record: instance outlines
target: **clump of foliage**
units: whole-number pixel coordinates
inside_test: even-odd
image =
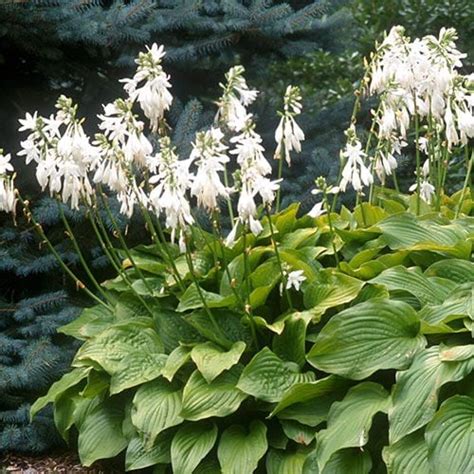
[[[458,473],[469,471],[471,426],[474,416],[472,370],[474,366],[472,301],[473,281],[474,204],[470,181],[474,157],[468,141],[473,137],[472,79],[459,73],[462,54],[456,49],[454,29],[411,42],[400,26],[393,29],[368,62],[341,157],[340,177],[334,184],[317,177],[313,194],[320,198],[308,213],[300,213],[298,202],[280,211],[280,185],[285,166],[302,147],[304,133],[297,122],[302,111],[300,89],[288,85],[275,135],[278,172],[273,180],[254,116],[246,109],[258,96],[246,83],[242,66],[232,67],[226,75],[213,128],[196,132],[188,159],[179,160],[165,117],[172,103],[169,79],[162,66],[163,49],[155,44],[139,55],[135,77],[123,81],[128,96],[105,106],[94,142],[85,133],[75,105],[63,95],[57,102],[58,113],[50,119],[28,114],[21,129],[30,133],[21,153],[35,163],[39,185],[73,208],[84,205],[95,234],[118,276],[101,284],[80,257],[93,286],[89,288],[63,263],[63,270],[97,303],[60,331],[84,342],[72,361],[73,368],[31,407],[33,416],[53,402],[57,428],[66,441],[77,431],[79,456],[85,465],[125,452],[125,469],[131,470],[154,466],[158,472],[285,472],[306,473],[368,471]],[[153,241],[129,249],[119,226],[115,227],[122,249],[112,249],[97,206],[109,207],[103,185],[116,195],[125,216],[141,212]],[[29,211],[29,205],[14,188],[8,157],[1,155],[5,170],[1,177],[2,208],[15,213],[18,200],[48,246],[47,236]],[[396,171],[401,148],[413,140],[416,146],[415,182],[408,195],[397,189]],[[369,135],[361,140],[355,118],[364,93],[378,96]],[[445,192],[446,174],[458,152],[465,153],[463,187],[451,197]],[[144,124],[133,110],[137,103],[158,137],[158,152],[144,134]],[[341,195],[352,187],[358,200],[352,210],[339,204]],[[233,228],[225,237],[220,218],[220,205],[227,206]],[[193,214],[194,205],[209,219],[207,231]],[[66,216],[62,216],[68,235],[76,243]],[[232,177],[227,171],[235,154]]]

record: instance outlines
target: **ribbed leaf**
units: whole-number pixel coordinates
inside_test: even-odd
[[[133,399],[133,404],[131,416],[133,424],[142,436],[147,447],[152,446],[159,433],[170,427],[180,424],[184,420],[180,415],[182,405],[181,400],[182,395],[180,390],[173,385],[164,380],[161,379],[142,385],[137,391]]]
[[[298,365],[291,362],[284,362],[268,348],[266,347],[257,353],[245,368],[239,380],[237,387],[244,392],[261,400],[269,402],[276,402],[280,401],[283,395],[289,388],[298,383],[307,382],[314,380],[314,372],[301,373]]]
[[[155,379],[160,376],[164,367],[168,357],[164,354],[157,354],[141,352],[132,352],[129,356],[123,359],[122,362],[112,376],[110,382],[110,394],[116,394],[128,388],[136,386]]]
[[[184,419],[191,420],[198,420],[213,417],[223,417],[235,412],[247,395],[236,387],[242,368],[239,364],[215,379],[211,383],[207,383],[203,376],[197,370],[193,373],[184,387],[183,398],[183,404],[181,415]]]
[[[414,247],[417,250],[429,249],[429,244],[439,244],[440,251],[444,245],[447,252],[457,244],[464,241],[466,237],[466,233],[461,226],[455,224],[447,225],[441,225],[437,223],[424,220],[419,220],[412,214],[406,213],[391,216],[377,223],[376,227],[382,230],[383,234],[383,238],[392,249],[398,249]]]
[[[214,344],[210,342],[199,344],[192,349],[191,356],[192,359],[207,382],[211,382],[224,371],[229,369],[237,363],[245,349],[246,345],[244,342],[240,341],[234,344],[229,351],[224,351]]]
[[[435,303],[440,303],[449,295],[450,289],[445,286],[441,285],[430,279],[420,272],[415,269],[408,269],[402,266],[398,266],[386,270],[376,277],[371,280],[371,283],[383,285],[387,287],[389,291],[399,290],[406,291],[414,295],[422,304]]]
[[[447,383],[461,380],[474,369],[474,358],[455,362],[443,362],[438,345],[418,353],[409,369],[399,373],[392,395],[393,405],[389,411],[389,430],[390,444],[394,444],[407,435],[414,432],[428,423],[436,411],[438,400],[438,393],[441,387]]]
[[[320,398],[337,391],[343,391],[348,386],[348,382],[345,379],[332,375],[323,379],[312,382],[300,383],[294,385],[287,390],[283,395],[280,401],[276,406],[271,413],[271,417],[275,415],[295,404],[308,402],[312,400]]]
[[[203,298],[204,299],[208,308],[216,308],[232,306],[236,301],[235,295],[232,294],[227,296],[223,296],[219,294],[210,292],[200,288],[199,292],[194,284],[189,286],[185,292],[180,298],[180,302],[176,310],[178,312],[184,312],[193,309],[204,308]]]
[[[59,380],[52,385],[46,395],[37,399],[30,409],[30,414],[32,418],[42,409],[47,405],[55,401],[60,395],[86,378],[91,370],[91,367],[80,367],[82,368],[77,368],[66,374]]]
[[[94,463],[96,460],[110,458],[115,456],[125,449],[128,443],[122,432],[123,411],[121,406],[110,401],[107,401],[94,408],[85,418],[79,429],[78,444],[78,450],[80,459],[82,464],[87,467]]]
[[[436,276],[448,279],[462,284],[463,283],[474,282],[474,263],[466,260],[456,259],[444,259],[433,264],[425,271],[425,275],[430,276]]]
[[[311,310],[314,314],[315,319],[319,318],[327,309],[341,305],[350,302],[356,297],[363,286],[365,282],[338,272],[334,272],[330,270],[324,270],[319,272],[317,278],[311,281],[311,284],[305,289],[304,298],[305,307]]]
[[[162,373],[163,377],[164,377],[171,382],[178,371],[191,357],[191,349],[183,346],[177,346],[169,355],[164,367],[163,366]]]
[[[115,320],[112,311],[108,310],[101,305],[97,305],[83,310],[80,316],[69,323],[59,328],[58,332],[68,335],[81,340],[86,340],[89,338],[98,334],[109,327]]]
[[[403,438],[393,445],[388,446],[383,449],[383,458],[387,467],[388,474],[404,474],[408,473],[425,474],[430,474],[428,462],[428,448],[425,441],[423,431],[420,430]]]
[[[301,474],[303,470],[303,466],[306,458],[306,454],[301,452],[288,452],[280,450],[271,449],[266,456],[266,470],[267,474]]]
[[[232,425],[224,431],[221,437],[218,448],[218,457],[222,470],[222,474],[250,474],[254,472],[257,467],[259,461],[265,454],[267,450],[266,427],[261,421],[251,421],[249,428],[236,425]]]
[[[296,312],[287,316],[284,321],[285,326],[281,335],[276,335],[273,337],[272,348],[276,355],[284,360],[297,363],[301,368],[305,363],[306,330],[309,320],[304,318],[301,313]]]
[[[390,396],[382,386],[371,382],[364,382],[352,388],[341,402],[334,403],[330,411],[326,429],[319,432],[317,436],[316,453],[317,463],[321,472],[334,453],[344,448],[355,447],[361,448],[366,444],[373,417],[377,412],[387,412],[390,402]]]
[[[137,353],[158,354],[163,353],[163,345],[157,333],[150,326],[149,321],[138,320],[134,321],[129,321],[117,324],[104,331],[96,337],[86,342],[79,350],[72,364],[80,364],[88,360],[93,360],[102,366],[105,371],[112,375],[119,370],[123,370],[122,361],[128,359],[132,353]]]
[[[190,424],[182,426],[177,432],[174,437],[171,446],[171,459],[173,472],[183,474],[192,474],[194,470],[209,452],[215,444],[217,438],[218,430],[215,424],[208,425],[199,423],[200,424]]]
[[[411,306],[403,302],[390,300],[376,300],[362,303],[341,312],[330,319],[320,332],[313,347],[308,354],[307,359],[315,367],[326,372],[340,375],[357,380],[363,379],[380,369],[401,369],[407,366],[416,352],[426,344],[424,337],[419,333],[420,327],[418,316]]]
[[[428,448],[428,458],[432,474],[464,474],[474,472],[474,399],[470,397],[457,395],[445,401],[426,429],[425,435]]]
[[[169,463],[171,459],[170,456],[170,447],[173,434],[168,431],[158,435],[152,447],[147,449],[143,443],[142,439],[138,436],[133,437],[129,442],[126,453],[125,462],[126,471],[141,469],[161,463]]]
[[[372,466],[372,461],[369,453],[358,448],[348,448],[337,451],[333,454],[328,462],[323,469],[322,474],[370,474]],[[303,469],[303,474],[321,474],[317,462],[317,452],[315,450],[307,456]]]

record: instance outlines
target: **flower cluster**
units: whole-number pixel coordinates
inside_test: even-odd
[[[93,146],[83,129],[81,120],[76,117],[77,107],[69,97],[61,96],[56,103],[57,113],[49,118],[27,114],[25,119],[20,119],[21,126],[19,130],[31,132],[25,141],[20,142],[22,149],[18,154],[26,157],[27,164],[34,160],[37,164],[36,173],[37,180],[43,190],[48,189],[51,195],[58,194],[64,203],[69,203],[73,209],[77,209],[81,199],[89,203],[93,191],[88,172],[96,166],[99,156],[97,148]]]
[[[121,81],[125,83],[124,88],[133,102],[137,99],[145,115],[150,121],[152,132],[157,132],[166,111],[170,108],[173,98],[168,89],[171,87],[168,76],[164,71],[161,64],[163,58],[166,54],[162,45],[153,44],[151,48],[147,48],[147,52],[141,52],[135,62],[138,64],[137,71],[133,78],[126,78]]]
[[[277,146],[275,153],[275,158],[280,159],[284,158],[289,166],[291,165],[291,153],[294,149],[297,153],[301,152],[301,143],[305,138],[303,131],[296,122],[295,117],[300,114],[302,109],[300,88],[289,85],[286,90],[284,97],[284,110],[281,114],[281,119],[275,133],[275,139]]]
[[[430,35],[412,41],[406,36],[403,27],[397,26],[392,29],[375,53],[370,64],[368,80],[369,92],[380,96],[380,107],[375,119],[377,124],[379,145],[374,158],[374,169],[383,185],[386,175],[390,175],[397,165],[394,154],[400,153],[400,148],[407,145],[407,135],[411,124],[415,123],[416,133],[416,145],[427,154],[431,163],[440,159],[440,150],[446,147],[449,152],[454,147],[467,145],[470,138],[474,137],[474,109],[473,76],[464,76],[458,71],[462,66],[462,60],[466,55],[458,51],[455,42],[458,36],[453,28],[441,28],[438,37]],[[420,192],[423,200],[431,203],[431,186],[428,173],[420,169],[417,172],[417,184],[411,188]],[[419,183],[422,178],[423,186]]]
[[[15,213],[17,199],[14,184],[14,175],[10,174],[14,171],[12,164],[10,162],[11,158],[10,154],[4,155],[3,149],[0,149],[0,211],[3,211],[11,213]]]

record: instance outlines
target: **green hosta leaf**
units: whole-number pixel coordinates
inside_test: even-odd
[[[213,310],[214,319],[220,331],[217,331],[209,316],[205,311],[198,310],[186,317],[186,321],[191,325],[205,338],[223,347],[230,348],[234,342],[243,341],[248,345],[252,343],[252,338],[250,329],[242,323],[242,315],[238,313],[227,310]]]
[[[308,361],[317,368],[326,372],[340,375],[357,380],[365,378],[380,369],[401,369],[407,366],[416,352],[425,346],[426,342],[424,337],[419,333],[420,327],[418,316],[412,307],[403,302],[390,300],[376,300],[362,303],[347,309],[331,318],[321,331],[307,357]]]
[[[166,352],[171,352],[182,343],[185,344],[190,344],[203,341],[205,340],[185,319],[181,314],[171,310],[159,309],[154,315],[155,328],[160,337],[163,342]]]
[[[115,305],[115,316],[118,321],[125,321],[142,317],[147,319],[150,315],[147,309],[143,304],[141,300],[131,291],[121,293]]]
[[[91,370],[91,367],[82,367],[71,370],[73,371],[67,373],[59,380],[52,385],[46,395],[37,399],[31,407],[30,411],[31,419],[42,409],[47,405],[55,401],[63,393],[70,388],[76,385],[86,378]]]
[[[57,397],[54,403],[54,420],[57,431],[61,434],[62,437],[68,444],[69,440],[69,431],[75,421],[74,415],[77,407],[81,400],[81,398],[78,394],[78,388],[75,386],[67,390]]]
[[[459,243],[464,241],[467,236],[462,227],[456,224],[446,225],[441,225],[437,223],[418,219],[412,214],[407,213],[391,216],[377,223],[377,228],[381,229],[383,233],[383,240],[393,249],[414,248],[417,250],[430,249],[429,244],[439,244],[439,251],[443,248],[448,252],[451,250],[455,253],[453,248]]]
[[[266,470],[267,474],[302,474],[303,470],[303,466],[306,458],[306,454],[302,452],[288,452],[280,450],[270,449],[266,457]]]
[[[425,474],[430,474],[428,462],[428,448],[425,441],[423,431],[420,430],[403,438],[393,445],[388,446],[383,449],[383,458],[387,467],[387,471],[391,474],[404,474],[408,473]]]
[[[390,404],[390,396],[383,387],[371,382],[364,382],[352,388],[341,402],[334,403],[330,411],[326,429],[319,432],[317,436],[316,453],[317,463],[321,472],[334,453],[344,448],[355,447],[361,448],[366,444],[373,417],[378,412],[387,412]]]
[[[283,395],[280,401],[273,410],[269,416],[273,416],[283,411],[296,404],[301,404],[315,400],[316,404],[321,403],[323,398],[333,394],[342,392],[348,387],[349,382],[343,378],[332,375],[323,379],[311,382],[298,383],[289,388]]]
[[[353,300],[358,294],[364,285],[363,281],[351,277],[338,272],[334,272],[330,270],[323,270],[318,273],[317,277],[307,287],[304,292],[304,301],[306,308],[310,309],[317,321],[324,313],[327,309],[347,303]]]
[[[181,391],[171,384],[164,380],[160,379],[143,385],[138,389],[133,399],[133,404],[131,416],[133,424],[142,436],[147,447],[152,446],[157,436],[163,431],[170,427],[175,426],[181,423],[183,419],[180,415],[182,404],[181,400],[182,396]]]
[[[261,458],[265,455],[268,446],[266,436],[266,426],[260,421],[252,421],[248,429],[237,425],[232,425],[224,431],[221,437],[218,448],[218,457],[222,470],[222,474],[250,474],[255,471]]]
[[[244,392],[261,400],[269,402],[279,402],[287,389],[298,383],[303,382],[308,382],[314,380],[314,373],[310,372],[305,373],[301,373],[298,365],[291,362],[285,362],[272,352],[269,348],[265,347],[257,354],[253,358],[245,368],[239,380],[237,387]]]
[[[163,262],[161,262],[159,256],[148,253],[140,252],[135,249],[130,251],[135,264],[139,269],[154,274],[162,276],[165,272],[167,267]]]
[[[474,399],[470,397],[457,395],[445,401],[426,429],[425,435],[428,448],[428,458],[432,474],[464,474],[474,472]]]
[[[468,283],[460,286],[445,299],[441,304],[435,305],[426,305],[420,310],[419,315],[422,320],[423,333],[454,332],[454,330],[448,323],[464,317],[470,317],[474,319],[474,285]]]
[[[299,444],[306,446],[310,445],[314,439],[316,434],[314,428],[305,425],[296,421],[292,420],[280,420],[280,423],[286,436],[290,439]]]
[[[438,401],[438,393],[441,387],[447,383],[461,380],[474,369],[474,358],[453,362],[443,362],[438,345],[417,353],[409,369],[399,373],[392,395],[393,405],[389,411],[389,419],[390,427],[389,431],[390,443],[394,444],[405,436],[417,430],[427,424],[431,419],[436,410]],[[443,348],[445,358],[447,355],[447,348]],[[454,352],[458,348],[451,348]]]
[[[275,257],[274,257],[267,260],[256,268],[250,275],[250,279],[253,288],[263,287],[267,287],[272,288],[280,281],[281,277],[281,273],[280,268]]]
[[[299,203],[293,203],[285,209],[276,215],[272,216],[272,222],[274,222],[274,225],[280,236],[283,236],[293,230],[296,223],[296,217],[299,207]]]
[[[133,437],[129,442],[126,453],[125,462],[126,471],[142,469],[161,463],[169,463],[171,459],[170,454],[170,448],[173,435],[169,430],[159,435],[151,448],[146,448],[141,438],[137,436]]]
[[[96,460],[110,458],[115,456],[125,449],[128,443],[122,432],[123,411],[120,404],[115,404],[110,400],[100,404],[87,414],[79,429],[78,444],[78,450],[80,459],[82,464],[87,467],[93,464]]]
[[[177,308],[176,312],[184,312],[193,309],[204,308],[203,297],[204,299],[208,308],[212,308],[229,307],[235,305],[236,299],[233,294],[225,296],[207,291],[201,288],[199,292],[194,284],[189,286],[185,292],[180,298],[180,302]],[[202,295],[201,299],[200,293]]]
[[[472,345],[467,345],[450,347],[441,345],[439,354],[440,360],[444,362],[455,361],[465,361],[474,358],[474,344],[470,344]]]
[[[314,246],[317,240],[318,236],[318,228],[304,228],[298,229],[288,234],[284,235],[281,241],[281,247],[285,248],[290,248],[295,249],[307,246]]]
[[[292,270],[302,270],[306,278],[311,281],[316,277],[318,265],[316,264],[311,265],[312,261],[305,252],[305,249],[298,250],[290,249],[280,249],[279,252],[281,260],[292,268]]]
[[[184,387],[183,398],[183,404],[181,415],[184,419],[191,420],[198,420],[215,416],[218,417],[224,417],[236,411],[247,395],[236,387],[242,368],[238,364],[219,376],[210,383],[207,383],[203,376],[197,370],[193,373]]]
[[[169,355],[165,365],[162,370],[162,374],[167,380],[171,382],[176,374],[180,369],[191,357],[191,349],[183,346],[178,346]]]
[[[116,394],[128,388],[136,386],[155,379],[160,376],[164,367],[168,357],[164,354],[158,354],[139,352],[132,352],[128,357],[124,358],[119,366],[112,376],[110,382],[110,394]]]
[[[211,382],[224,371],[229,369],[236,364],[237,364],[246,347],[245,343],[241,341],[234,343],[229,351],[224,351],[214,344],[210,342],[199,344],[192,349],[191,354],[192,359],[207,382]]]
[[[305,362],[305,347],[307,320],[301,316],[301,313],[296,312],[286,317],[284,322],[285,326],[281,335],[277,335],[273,337],[272,348],[276,355],[285,360],[297,363],[301,368]]]
[[[101,305],[98,305],[93,307],[84,309],[79,317],[67,324],[59,328],[58,332],[68,335],[81,340],[86,340],[91,337],[95,336],[112,325],[116,321],[112,311],[108,310]]]
[[[93,370],[89,373],[86,386],[80,393],[81,397],[89,398],[93,398],[102,393],[109,388],[110,382],[110,376],[102,370],[100,371]]]
[[[209,452],[215,444],[217,438],[218,430],[215,424],[208,425],[200,424],[183,425],[177,432],[174,437],[171,446],[171,457],[173,472],[183,474],[192,474],[194,470]]]
[[[322,474],[368,474],[371,472],[372,464],[371,457],[367,451],[362,451],[359,449],[349,448],[340,450],[334,453],[323,469]],[[317,452],[315,450],[307,457],[303,469],[303,474],[320,474],[321,472],[318,466]]]
[[[474,282],[474,263],[466,260],[454,259],[445,259],[431,265],[425,272],[425,276],[437,276],[451,280],[461,284],[462,283]]]
[[[106,330],[94,338],[86,342],[79,350],[72,364],[81,363],[88,360],[92,360],[101,365],[106,372],[112,375],[118,370],[123,370],[122,361],[126,360],[134,353],[139,353],[158,354],[163,352],[163,346],[157,333],[150,327],[148,321],[137,320],[124,322],[115,325]]]
[[[398,266],[386,270],[372,280],[371,283],[385,285],[390,291],[399,290],[407,291],[415,296],[423,304],[436,303],[440,303],[450,294],[450,289],[438,284],[415,269],[408,269],[402,266]]]

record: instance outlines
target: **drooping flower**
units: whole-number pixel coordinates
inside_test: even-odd
[[[14,186],[14,175],[8,174],[14,171],[14,169],[10,162],[11,156],[10,154],[4,155],[3,150],[0,148],[0,211],[3,211],[15,214],[17,199],[16,194],[16,190]]]
[[[192,159],[180,160],[171,144],[170,138],[166,136],[160,139],[160,150],[154,158],[156,165],[157,174],[151,177],[149,183],[155,185],[149,195],[149,203],[153,210],[159,215],[163,213],[165,217],[166,227],[171,230],[171,240],[174,241],[177,231],[181,237],[186,226],[193,224],[194,220],[192,216],[189,202],[186,196],[186,194],[192,183],[192,175],[189,170]]]
[[[225,75],[226,83],[219,86],[223,89],[223,94],[217,103],[218,107],[218,111],[215,118],[216,123],[222,123],[232,131],[239,132],[245,127],[250,117],[247,111],[246,107],[253,103],[257,96],[258,92],[249,88],[243,75],[245,71],[243,66],[239,65],[231,68]]]
[[[93,192],[88,174],[96,165],[99,158],[98,150],[90,142],[82,127],[82,121],[76,117],[77,107],[70,98],[61,95],[56,103],[57,113],[48,119],[37,115],[27,114],[25,119],[20,119],[21,131],[31,131],[26,140],[21,142],[22,149],[17,155],[26,157],[27,164],[34,160],[37,164],[36,176],[42,190],[48,188],[51,195],[60,194],[61,200],[65,203],[69,202],[72,208],[77,209],[81,199],[89,203]]]
[[[162,65],[162,60],[165,55],[164,47],[154,43],[151,48],[147,46],[147,52],[140,52],[138,57],[135,61],[138,65],[137,71],[131,79],[127,78],[120,81],[125,83],[124,87],[132,101],[137,100],[145,115],[150,121],[152,131],[157,132],[166,111],[170,108],[173,98],[168,89],[172,86],[169,81],[169,77],[164,71]]]
[[[275,155],[275,159],[282,159],[282,154],[290,167],[291,163],[291,151],[301,152],[301,143],[305,138],[304,133],[297,123],[294,117],[300,114],[302,108],[301,101],[300,88],[289,85],[286,90],[284,98],[284,110],[281,114],[281,119],[275,133],[275,140],[277,144]]]
[[[301,285],[306,279],[306,277],[303,270],[297,270],[289,272],[284,270],[284,275],[286,280],[285,284],[280,282],[280,294],[282,294],[284,288],[287,290],[293,288],[297,291],[300,291]]]
[[[362,192],[364,186],[368,186],[373,183],[373,177],[369,169],[365,164],[366,153],[362,149],[362,145],[358,139],[355,132],[355,127],[351,126],[346,133],[348,137],[348,142],[345,147],[341,152],[341,158],[344,164],[343,167],[341,180],[339,186],[342,191],[346,190],[348,184],[351,184],[353,188],[356,192]]]
[[[196,163],[197,167],[197,172],[195,177],[191,186],[191,195],[196,196],[198,205],[210,211],[216,210],[218,203],[218,198],[221,196],[225,198],[229,198],[230,189],[222,183],[220,175],[224,170],[225,164],[229,162],[229,158],[226,153],[227,147],[222,143],[223,135],[222,131],[218,128],[211,128],[210,130],[197,133],[190,159]]]
[[[435,187],[429,182],[430,164],[429,159],[426,159],[421,169],[421,175],[419,181],[419,191],[418,188],[418,182],[415,182],[411,187],[410,185],[409,191],[413,192],[415,191],[419,192],[420,196],[426,203],[431,204],[433,197],[435,193]]]

